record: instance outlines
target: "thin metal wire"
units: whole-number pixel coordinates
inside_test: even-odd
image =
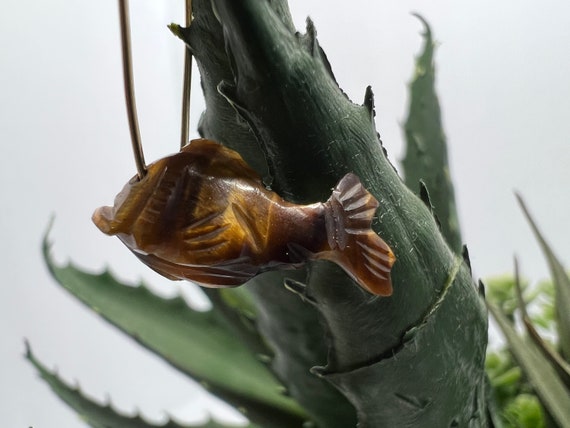
[[[124,87],[127,111],[133,151],[139,179],[142,179],[146,174],[146,167],[138,123],[134,91],[131,51],[129,15],[128,0],[119,0],[119,8],[123,71]]]
[[[180,147],[182,148],[188,143],[189,135],[190,106],[191,94],[192,64],[192,55],[191,50],[187,47],[185,47],[183,84],[182,106],[181,121],[181,132]],[[189,27],[192,21],[192,0],[186,0],[186,27]]]

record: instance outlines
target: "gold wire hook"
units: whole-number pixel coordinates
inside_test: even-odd
[[[184,66],[183,83],[182,114],[181,112],[181,132],[180,147],[182,148],[188,143],[189,135],[190,106],[191,90],[192,68],[192,54],[189,47],[185,46]],[[186,22],[185,23],[186,27],[189,27],[192,21],[192,0],[186,0],[185,5]]]
[[[129,15],[128,0],[119,0],[119,7],[122,53],[123,75],[126,104],[133,151],[135,159],[139,180],[143,178],[146,174],[146,167],[138,123],[134,90],[132,65],[130,33]]]

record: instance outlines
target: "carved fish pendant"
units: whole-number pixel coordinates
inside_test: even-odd
[[[258,274],[268,270],[298,267],[310,259],[324,259],[336,263],[363,288],[373,294],[386,296],[392,293],[390,271],[395,259],[392,250],[370,227],[379,203],[362,185],[358,177],[350,173],[343,177],[326,202],[304,205],[290,203],[265,188],[259,176],[243,160],[237,152],[207,139],[196,139],[176,153],[148,165],[148,172],[143,179],[133,178],[116,197],[113,207],[100,207],[93,215],[93,221],[100,230],[109,235],[116,235],[144,263],[167,278],[191,280],[207,287],[229,287],[241,285]]]

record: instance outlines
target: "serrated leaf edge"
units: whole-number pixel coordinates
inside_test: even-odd
[[[107,396],[104,404],[99,403],[87,396],[79,385],[71,385],[66,381],[60,377],[56,370],[49,370],[34,354],[28,341],[26,339],[25,344],[25,357],[38,371],[41,377],[50,387],[58,397],[74,410],[78,410],[73,405],[60,395],[57,389],[62,388],[74,395],[81,401],[96,407],[103,411],[109,412],[119,419],[123,419],[132,423],[136,423],[142,428],[148,427],[153,428],[224,428],[253,427],[253,425],[223,425],[217,422],[213,419],[211,414],[208,415],[208,420],[203,423],[183,425],[176,421],[174,417],[165,411],[166,421],[162,424],[156,424],[149,421],[138,411],[135,411],[133,415],[126,414],[113,404],[111,397]],[[92,420],[93,416],[87,415],[80,413],[79,415],[85,418],[88,422]]]

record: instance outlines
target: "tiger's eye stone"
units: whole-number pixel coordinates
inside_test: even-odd
[[[292,204],[265,188],[260,178],[236,152],[210,140],[194,140],[178,153],[159,160],[148,166],[146,176],[140,181],[134,177],[116,197],[113,207],[101,207],[94,212],[93,221],[101,231],[109,235],[117,235],[137,257],[150,267],[168,278],[191,280],[210,287],[239,286],[262,271],[298,267],[308,259],[326,259],[338,264],[361,286],[374,294],[391,295],[390,269],[396,259],[389,247],[370,227],[378,203],[354,174],[348,174],[341,180],[328,201],[307,205]]]

